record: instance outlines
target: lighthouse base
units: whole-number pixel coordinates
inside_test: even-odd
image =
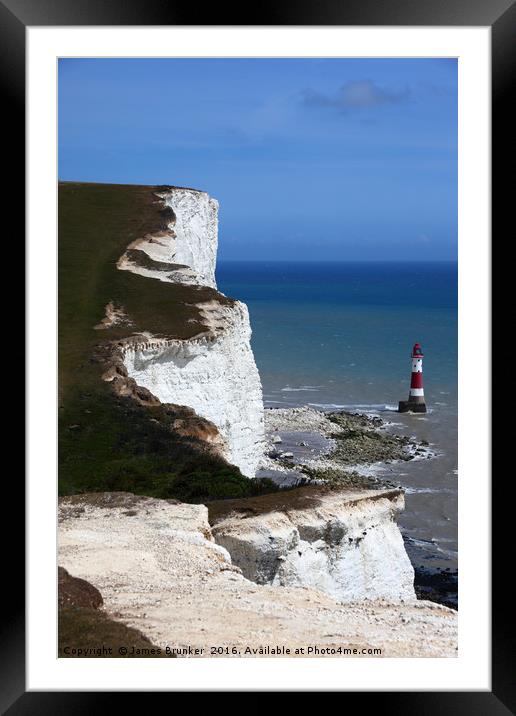
[[[418,402],[407,400],[409,401],[399,401],[398,413],[403,413],[410,412],[417,413],[426,413],[427,411],[425,402],[418,403]]]

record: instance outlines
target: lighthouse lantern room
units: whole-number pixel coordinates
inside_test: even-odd
[[[423,353],[420,343],[415,343],[412,350],[411,357],[412,367],[410,388],[409,393],[409,397],[407,401],[399,401],[399,412],[409,412],[426,413],[426,406],[423,385]]]

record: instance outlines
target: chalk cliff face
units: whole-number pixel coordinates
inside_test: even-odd
[[[373,490],[356,492],[332,492],[311,498],[307,496],[303,504],[293,507],[280,501],[277,509],[253,516],[251,511],[230,513],[215,523],[213,533],[217,543],[225,547],[231,555],[233,563],[240,567],[244,576],[261,584],[310,587],[316,588],[341,601],[382,598],[392,601],[416,599],[413,585],[414,571],[404,548],[402,537],[395,521],[396,514],[405,507],[403,495],[399,490]]]
[[[212,287],[216,289],[215,272],[218,238],[218,202],[206,193],[190,189],[173,188],[155,195],[162,200],[170,219],[167,229],[140,238],[130,244],[128,249],[118,261],[118,268],[160,280]]]
[[[176,189],[163,195],[165,202],[173,211],[176,218],[174,226],[175,238],[172,247],[174,263],[183,264],[191,268],[197,276],[199,284],[216,288],[215,272],[218,238],[218,202],[206,193],[180,189]]]
[[[150,341],[143,345],[129,346],[124,353],[124,362],[129,375],[163,402],[190,406],[199,415],[215,423],[226,443],[226,459],[237,466],[245,476],[253,477],[263,453],[264,420],[261,384],[250,345],[251,332],[247,307],[238,301],[235,306],[229,307],[215,305],[205,306],[203,312],[213,329],[209,334],[195,339],[180,341]]]
[[[198,415],[211,421],[217,426],[226,445],[225,457],[249,477],[254,477],[264,449],[264,415],[261,383],[250,345],[251,331],[247,306],[237,301],[228,306],[214,300],[207,303],[197,304],[204,327],[198,335],[188,340],[165,340],[149,336],[140,341],[130,341],[123,350],[123,360],[129,376],[163,402],[192,407]],[[158,195],[172,212],[169,229],[133,242],[117,264],[119,268],[164,281],[194,284],[216,288],[215,271],[217,244],[217,219],[218,203],[205,193],[186,189],[171,189]]]

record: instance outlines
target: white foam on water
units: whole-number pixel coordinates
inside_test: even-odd
[[[370,464],[358,464],[346,466],[346,470],[354,471],[355,472],[362,476],[369,477],[378,477],[390,472],[394,473],[394,470],[388,465],[384,463],[374,463]]]
[[[417,546],[426,550],[431,549],[432,551],[436,551],[450,558],[456,558],[457,552],[453,550],[447,549],[443,549],[440,545],[440,540],[439,543],[435,537],[429,540],[421,539],[414,538],[404,534],[404,539],[412,544]]]
[[[336,409],[341,409],[350,411],[353,410],[369,411],[373,413],[382,412],[397,412],[397,407],[387,404],[346,404],[324,403],[308,403],[309,406],[325,409],[331,408]]]
[[[435,494],[445,492],[445,490],[433,488],[425,487],[419,488],[407,486],[403,488],[406,494]]]
[[[308,406],[324,409],[343,409],[347,407],[344,405],[329,403],[308,403]]]
[[[293,387],[287,386],[283,388],[282,387],[281,392],[297,392],[312,391],[316,391],[323,387],[324,386],[307,386]]]

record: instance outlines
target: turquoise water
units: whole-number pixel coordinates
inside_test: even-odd
[[[384,470],[407,490],[406,507],[401,523],[413,561],[421,560],[424,564],[456,566],[457,492],[457,265],[448,263],[256,263],[228,262],[217,265],[217,284],[223,293],[248,304],[253,332],[252,345],[262,381],[265,405],[269,407],[309,405],[322,408],[339,407],[377,413],[394,424],[393,429],[428,440],[438,455],[436,459],[385,466]],[[398,400],[407,398],[410,380],[410,351],[416,340],[423,346],[425,397],[429,411],[425,416],[401,415],[396,412]]]

